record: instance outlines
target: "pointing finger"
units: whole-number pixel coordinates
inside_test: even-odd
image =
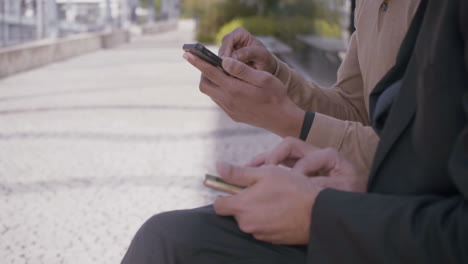
[[[270,152],[270,155],[266,159],[266,164],[270,164],[275,165],[279,164],[293,160],[297,160],[303,158],[307,152],[314,151],[315,147],[296,138],[291,137],[287,137],[276,147]]]
[[[329,148],[325,149],[322,149],[311,153],[307,155],[303,158],[297,162],[293,168],[293,170],[305,175],[314,176],[318,174],[323,174],[323,172],[328,172],[334,168],[337,160],[337,154],[336,150]]]
[[[264,152],[264,153],[259,154],[252,159],[252,160],[248,162],[245,166],[250,167],[259,167],[265,164],[266,158],[267,158],[269,154],[268,152]]]
[[[221,46],[218,53],[220,57],[224,58],[233,56],[232,55],[232,54],[236,47],[245,45],[250,35],[250,33],[246,30],[242,28],[236,28],[231,32],[223,37]]]
[[[260,168],[243,167],[235,166],[225,162],[217,162],[217,170],[221,177],[229,183],[241,186],[250,186],[254,184],[264,175],[264,171]]]

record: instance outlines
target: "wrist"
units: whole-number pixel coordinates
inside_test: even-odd
[[[278,108],[279,113],[274,113],[274,116],[272,120],[281,120],[281,122],[275,122],[271,128],[267,129],[281,137],[292,137],[299,138],[304,118],[305,111],[300,108],[296,105],[288,98],[283,102],[281,107]]]
[[[313,211],[315,203],[318,197],[322,191],[326,189],[325,187],[316,183],[311,179],[313,178],[309,178],[307,182],[307,187],[308,191],[306,199],[310,206],[311,212]]]
[[[312,217],[316,201],[321,192],[325,189],[321,186],[314,184],[313,183],[310,179],[308,179],[306,184],[305,184],[307,191],[303,194],[303,198],[305,203],[306,213],[304,219],[304,223],[306,227],[304,231],[305,236],[301,242],[301,244],[307,245],[309,243],[311,230],[312,227],[311,224],[312,223],[311,218]]]

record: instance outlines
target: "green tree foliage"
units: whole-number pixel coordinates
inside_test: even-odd
[[[275,36],[287,42],[299,34],[319,34],[331,37],[340,37],[339,14],[336,10],[330,10],[329,6],[327,1],[315,0],[182,0],[182,13],[183,17],[191,17],[196,18],[198,22],[197,35],[197,40],[206,43],[219,42],[224,35],[237,27],[244,27],[254,34]]]
[[[161,0],[154,0],[152,1],[153,3],[153,7],[157,10],[159,10],[161,7]],[[147,0],[139,0],[140,4],[141,7],[145,8],[149,7],[148,6],[149,1]]]
[[[243,27],[253,34],[263,36],[273,36],[289,44],[294,45],[295,38],[299,35],[315,34],[332,38],[341,38],[341,28],[336,24],[330,23],[323,19],[313,19],[308,17],[300,16],[288,17],[288,18],[273,16],[253,16],[249,17],[237,18],[224,25],[219,31],[216,36],[216,43],[220,44],[223,37],[238,27]]]
[[[243,2],[251,6],[256,6],[257,12],[257,14],[263,16],[270,15],[275,15],[279,12],[280,2],[282,1],[276,0],[241,0],[241,2]]]
[[[197,40],[206,43],[212,43],[215,41],[215,37],[220,28],[225,24],[237,17],[256,15],[257,11],[255,7],[247,5],[238,0],[182,0],[182,17],[192,17],[196,19],[198,23],[197,34]]]
[[[181,16],[184,18],[196,18],[200,17],[203,13],[207,12],[210,8],[210,3],[216,2],[220,2],[215,0],[214,1],[200,0],[181,0]]]

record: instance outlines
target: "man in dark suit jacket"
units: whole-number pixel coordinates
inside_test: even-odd
[[[259,155],[247,167],[239,167],[220,162],[218,169],[222,177],[231,182],[250,187],[236,195],[218,199],[213,207],[165,213],[153,217],[138,231],[124,259],[124,263],[368,263],[468,263],[468,2],[464,0],[423,0],[400,50],[395,67],[382,79],[371,96],[371,120],[381,139],[375,158],[369,181],[357,174],[353,166],[335,151],[328,149],[316,149],[293,139],[287,139],[272,152]],[[290,170],[276,166],[279,162],[292,166]]]

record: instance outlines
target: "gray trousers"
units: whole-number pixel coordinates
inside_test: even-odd
[[[233,217],[224,217],[216,215],[213,208],[209,206],[195,209],[168,212],[156,215],[149,219],[139,230],[135,236],[122,262],[124,264],[205,264],[218,263],[229,264],[240,263],[244,264],[263,263],[273,264],[278,263],[306,263],[307,247],[274,245],[256,240],[250,235],[240,231]]]

